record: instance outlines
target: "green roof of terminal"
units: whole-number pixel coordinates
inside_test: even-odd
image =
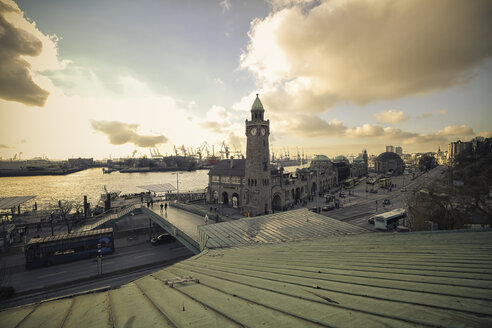
[[[343,327],[413,327],[417,326],[440,327],[492,327],[492,231],[446,231],[434,233],[374,233],[332,237],[313,240],[207,250],[194,257],[136,280],[119,288],[96,293],[52,300],[8,309],[0,312],[1,327],[173,327],[248,326],[293,327],[318,326]]]
[[[315,155],[312,160],[312,162],[321,161],[330,161],[330,160],[327,156],[323,155]]]

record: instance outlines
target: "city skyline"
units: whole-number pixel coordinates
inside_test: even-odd
[[[272,150],[298,147],[310,154],[358,154],[363,148],[374,154],[383,153],[387,145],[401,146],[405,152],[424,152],[445,149],[450,141],[469,140],[478,135],[492,137],[490,112],[492,72],[492,23],[487,15],[492,5],[487,1],[447,1],[377,2],[357,0],[341,1],[285,1],[143,2],[110,1],[102,2],[50,1],[44,2],[0,0],[0,25],[5,32],[0,37],[2,61],[0,83],[0,157],[7,159],[21,152],[27,158],[44,155],[50,158],[129,156],[135,151],[149,156],[148,148],[158,148],[162,154],[172,152],[174,146],[199,147],[204,141],[218,146],[223,140],[234,149],[245,150],[244,122],[257,92],[265,107],[265,117],[272,121],[270,142]]]

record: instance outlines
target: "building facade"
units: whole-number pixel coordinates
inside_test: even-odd
[[[399,155],[393,152],[384,152],[379,155],[374,161],[375,165],[375,172],[384,174],[388,173],[397,174],[402,174],[404,170],[405,166],[403,161]]]
[[[207,201],[240,209],[245,216],[256,216],[289,209],[294,205],[311,198],[318,193],[323,193],[338,184],[338,174],[334,165],[326,156],[318,155],[313,159],[309,168],[297,169],[296,172],[285,173],[283,167],[274,166],[270,164],[269,148],[270,122],[264,119],[265,110],[257,94],[251,110],[251,119],[245,121],[246,147],[246,159],[228,159],[219,161],[209,172],[209,184],[206,190]]]

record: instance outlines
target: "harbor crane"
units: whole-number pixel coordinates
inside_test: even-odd
[[[225,154],[225,159],[228,159],[229,157],[230,152],[229,147],[225,144],[225,140],[224,142],[223,140],[220,152],[221,154]]]

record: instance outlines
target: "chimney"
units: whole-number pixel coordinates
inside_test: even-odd
[[[230,168],[232,169],[233,168],[234,158],[235,157],[231,156],[230,163]]]

